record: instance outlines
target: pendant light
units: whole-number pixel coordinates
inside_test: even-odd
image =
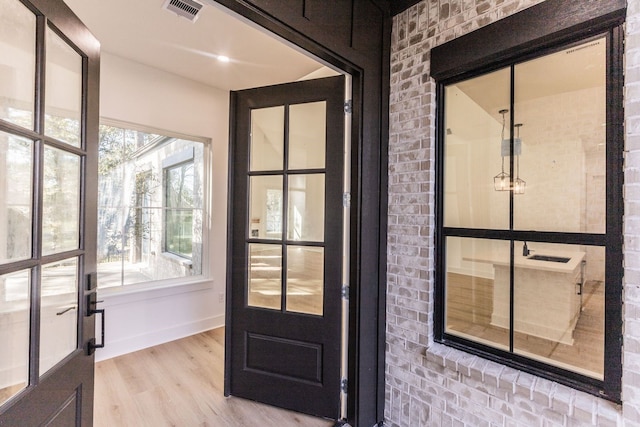
[[[514,124],[517,134],[514,139],[513,154],[516,160],[515,164],[516,176],[512,184],[510,174],[506,173],[504,169],[505,157],[511,157],[510,139],[505,139],[504,135],[506,122],[504,117],[509,110],[507,109],[503,109],[498,112],[502,115],[501,149],[502,164],[501,172],[493,178],[495,191],[509,191],[513,189],[513,194],[525,194],[526,182],[519,177],[519,159],[522,152],[522,143],[519,134],[520,128],[524,124]]]
[[[504,169],[505,155],[504,139],[505,125],[505,114],[510,110],[506,109],[503,109],[498,112],[502,115],[501,149],[502,165],[501,172],[493,178],[494,182],[494,187],[495,191],[510,191],[510,175],[506,173]],[[506,155],[509,156],[508,149]]]
[[[525,194],[526,182],[519,177],[519,160],[522,150],[522,146],[521,139],[519,136],[520,127],[524,125],[520,123],[521,124],[515,124],[514,126],[516,129],[517,134],[514,140],[514,154],[516,157],[516,178],[513,183],[514,194]]]

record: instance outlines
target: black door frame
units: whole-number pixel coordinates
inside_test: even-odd
[[[352,206],[350,222],[351,237],[349,309],[349,337],[348,422],[354,426],[370,427],[383,421],[385,398],[386,258],[388,136],[391,17],[388,3],[381,0],[351,0],[351,46],[346,46],[336,37],[309,22],[304,14],[304,2],[274,2],[263,0],[212,0],[344,71],[352,75],[352,131],[351,200]],[[353,48],[354,42],[368,37],[373,38],[379,51]],[[229,193],[233,191],[233,164],[229,166]],[[227,257],[227,280],[229,283],[233,259]],[[324,8],[324,19],[331,19],[332,8]],[[228,246],[234,231],[229,222],[228,233]],[[228,218],[233,218],[233,206],[229,205]],[[294,3],[300,3],[301,8],[292,7]],[[227,313],[232,308],[227,301]],[[225,365],[225,373],[231,368]],[[377,15],[366,15],[372,11]]]

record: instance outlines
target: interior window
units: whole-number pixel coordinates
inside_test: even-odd
[[[123,126],[102,125],[100,131],[99,161],[98,264],[99,284],[100,288],[144,283],[202,275],[202,258],[208,232],[204,219],[206,202],[205,179],[205,142],[172,137],[157,131],[144,132]]]
[[[619,290],[618,269],[606,267],[609,250],[619,250],[617,238],[607,234],[608,202],[606,189],[608,180],[622,171],[607,169],[607,145],[612,152],[617,148],[607,139],[607,36],[601,36],[487,73],[443,84],[441,150],[441,196],[442,215],[439,220],[441,265],[440,282],[444,301],[441,307],[442,339],[495,355],[503,360],[510,360],[591,384],[602,384],[607,374],[606,317],[616,314],[605,310],[608,288]]]

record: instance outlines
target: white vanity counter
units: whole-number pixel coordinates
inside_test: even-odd
[[[581,312],[581,299],[582,267],[585,256],[585,252],[550,252],[538,253],[533,251],[526,257],[517,252],[514,261],[514,331],[570,345],[573,345],[573,333]],[[510,265],[507,256],[486,256],[466,260],[493,264],[494,274],[493,307],[491,320],[492,325],[508,329],[510,324]],[[566,258],[567,262],[530,259],[536,256]]]
[[[573,333],[581,312],[581,300],[582,264],[585,256],[584,252],[546,253],[538,255],[567,258],[567,262],[548,261],[531,259],[530,257],[539,254],[533,253],[527,257],[518,254],[514,260],[514,327],[515,331],[566,344],[573,345]],[[510,269],[508,263],[494,262],[494,284],[492,325],[509,328],[509,299]]]

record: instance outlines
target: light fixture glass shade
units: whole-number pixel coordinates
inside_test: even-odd
[[[515,178],[513,185],[513,188],[514,194],[523,194],[525,193],[526,183],[525,181],[519,178]]]
[[[495,191],[509,191],[510,189],[510,175],[504,172],[500,173],[494,177],[494,187]]]

